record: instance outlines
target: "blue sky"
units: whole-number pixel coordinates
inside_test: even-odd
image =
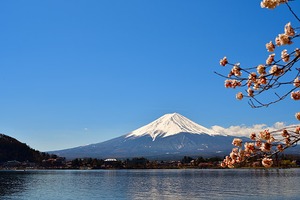
[[[259,0],[252,1],[230,0],[203,1],[193,0],[186,1],[172,0],[115,0],[111,1],[103,0],[55,0],[29,1],[0,1],[0,113],[0,132],[14,137],[36,149],[43,151],[68,148],[107,140],[130,132],[146,124],[167,113],[177,112],[208,128],[215,125],[226,127],[233,125],[250,126],[263,123],[271,126],[277,122],[292,124],[297,122],[294,117],[298,104],[289,99],[267,108],[253,109],[248,106],[247,101],[236,101],[235,95],[239,90],[224,89],[224,79],[215,75],[214,70],[226,74],[227,70],[219,66],[219,60],[225,55],[233,62],[239,62],[243,65],[254,66],[264,62],[269,53],[265,50],[265,44],[283,32],[283,28],[286,23],[295,21],[284,5],[273,10],[261,9]],[[292,7],[300,7],[298,2],[291,2]]]

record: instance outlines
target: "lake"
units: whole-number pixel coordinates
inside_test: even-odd
[[[7,200],[70,200],[75,199],[82,200],[105,199],[117,200],[120,199],[128,200],[151,199],[173,200],[188,199],[287,199],[300,199],[300,169],[176,169],[172,170],[166,169],[159,169],[157,170],[43,170],[21,171],[0,171],[0,199]]]

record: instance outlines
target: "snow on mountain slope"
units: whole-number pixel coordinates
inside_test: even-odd
[[[211,130],[206,128],[177,113],[174,113],[170,114],[166,114],[154,121],[126,135],[128,136],[125,137],[138,137],[142,136],[149,135],[152,137],[153,141],[158,137],[166,137],[181,133],[203,134],[214,135],[221,135]]]
[[[173,113],[171,114],[167,114],[148,124],[125,135],[102,142],[74,148],[50,152],[57,155],[68,158],[81,158],[88,157],[105,159],[103,158],[124,158],[143,157],[155,159],[178,159],[184,156],[223,156],[227,155],[231,152],[232,148],[231,142],[235,136],[230,136],[218,133],[210,129],[204,127],[177,113]]]

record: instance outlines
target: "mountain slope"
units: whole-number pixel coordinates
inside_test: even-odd
[[[232,147],[231,143],[234,137],[218,134],[200,125],[177,113],[167,114],[148,124],[125,135],[100,143],[63,150],[50,152],[67,158],[87,157],[106,158],[112,157],[117,158],[143,157],[152,158],[171,158],[189,155],[206,156],[217,155],[221,156],[226,155],[231,151]]]
[[[38,162],[41,161],[46,154],[43,155],[42,153],[31,148],[24,143],[22,143],[14,138],[8,136],[3,134],[0,134],[0,163],[13,160],[22,161]]]
[[[218,135],[215,132],[200,125],[177,113],[174,113],[170,114],[165,114],[165,115],[150,123],[128,134],[127,137],[138,137],[148,135],[152,137],[153,141],[158,137],[166,137],[180,133],[184,133],[184,132],[188,133],[197,134],[201,134]]]
[[[123,136],[109,140],[105,142],[58,151],[50,152],[67,158],[86,157],[107,158],[111,157],[116,158],[124,158],[141,157],[154,158],[181,157],[186,155],[191,156],[213,156],[217,155],[222,156],[229,154],[232,148],[231,143],[234,137],[230,136],[210,136],[206,134],[200,135],[185,133],[181,133],[164,138],[160,137],[153,141],[151,137],[147,136],[136,138],[127,138]]]

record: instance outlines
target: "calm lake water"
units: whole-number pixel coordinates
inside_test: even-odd
[[[0,171],[0,199],[6,200],[74,200],[111,199],[115,200],[122,199],[131,199],[133,200],[144,199],[239,199],[300,199],[300,169],[271,169],[267,170],[263,169],[256,170],[252,169],[238,169],[204,170],[193,169],[189,170],[87,170],[83,171],[61,170],[50,170],[42,171],[38,170],[26,171]]]

